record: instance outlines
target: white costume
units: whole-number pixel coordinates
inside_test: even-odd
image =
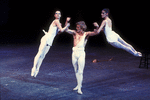
[[[117,48],[120,48],[125,50],[135,56],[139,56],[139,57],[143,55],[141,53],[136,51],[132,46],[124,41],[118,34],[113,31],[112,32],[112,28],[108,26],[108,22],[106,19],[106,24],[104,30],[105,35],[108,42],[109,43],[113,46]]]
[[[57,26],[53,26],[52,23],[49,28],[49,29],[48,33],[45,33],[47,44],[50,46],[52,46],[53,41],[55,36],[57,35],[58,31],[58,30]]]
[[[79,43],[74,47],[73,47],[72,51],[73,49],[72,58],[72,63],[74,68],[77,81],[77,86],[72,90],[78,90],[78,93],[81,94],[82,94],[81,88],[82,86],[83,76],[83,72],[85,64],[85,51],[84,51],[87,40],[88,39],[84,39],[86,38],[86,33],[84,33]]]
[[[43,60],[45,57],[45,56],[48,52],[50,48],[50,45],[51,47],[54,39],[54,38],[58,32],[58,28],[55,26],[54,26],[51,24],[49,28],[49,29],[48,33],[44,31],[45,33],[46,34],[42,37],[41,42],[38,53],[37,54],[34,59],[34,64],[31,72],[31,76],[32,76],[36,77],[38,73]]]
[[[105,35],[108,42],[117,42],[119,37],[120,37],[118,34],[113,31],[112,32],[112,28],[108,26],[108,22],[106,20],[106,24],[104,30]]]

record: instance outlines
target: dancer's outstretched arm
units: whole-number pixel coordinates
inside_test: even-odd
[[[59,20],[55,20],[55,22],[54,22],[57,27],[58,27],[59,33],[62,32],[64,32],[70,25],[70,23],[66,23],[64,28],[62,28],[61,23],[60,24]],[[42,30],[45,34],[49,33],[44,30],[44,29]]]
[[[70,21],[71,17],[67,17],[66,20],[65,24],[66,26],[69,21]]]
[[[68,33],[73,35],[77,33],[76,32],[75,30],[68,29],[64,30]]]
[[[97,29],[97,33],[100,33],[101,29],[102,30],[106,23],[105,19],[101,24],[100,28],[96,21],[94,24],[94,26],[97,27],[98,31]]]
[[[55,24],[58,28],[60,31],[60,32],[64,32],[70,25],[69,23],[66,24],[64,28],[62,28],[60,23],[59,20],[55,20]]]
[[[92,36],[100,34],[97,32],[99,27],[99,26],[96,22],[92,24],[98,28],[94,29],[95,30],[91,32],[91,31],[86,32],[87,35]]]
[[[97,30],[98,29],[94,29],[94,31],[93,32],[89,31],[85,33],[90,36],[98,35]]]
[[[69,26],[65,31],[70,34],[74,35],[76,32],[77,31],[69,29]],[[67,25],[71,18],[69,17],[67,17],[65,24],[66,25]]]

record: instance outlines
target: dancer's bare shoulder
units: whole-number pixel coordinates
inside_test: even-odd
[[[52,23],[53,26],[57,26],[61,25],[60,21],[57,19],[55,19]]]

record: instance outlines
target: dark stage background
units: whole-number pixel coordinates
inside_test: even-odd
[[[37,52],[41,37],[44,35],[42,29],[48,30],[49,26],[54,18],[54,12],[57,10],[61,10],[62,14],[61,22],[63,27],[67,16],[72,17],[70,29],[75,29],[75,22],[83,20],[87,23],[88,31],[92,31],[94,28],[92,23],[96,21],[100,24],[102,20],[101,17],[101,10],[104,8],[109,8],[113,25],[113,30],[119,34],[123,39],[134,46],[136,50],[141,51],[149,47],[149,30],[149,3],[143,1],[129,2],[123,1],[117,2],[105,0],[105,1],[78,1],[72,0],[68,1],[64,0],[59,1],[53,0],[16,0],[0,0],[0,74],[1,88],[0,90],[1,100],[25,100],[29,99],[34,100],[48,99],[81,100],[98,99],[107,100],[112,99],[139,100],[149,100],[150,96],[150,76],[149,69],[139,68],[140,58],[134,56],[124,51],[113,47],[108,44],[103,33],[89,38],[86,50],[86,63],[85,67],[82,91],[83,91],[83,95],[79,95],[74,91],[71,90],[76,86],[76,79],[71,61],[72,46],[73,42],[73,37],[65,32],[57,36],[54,41],[54,44],[45,58],[38,75],[35,79],[31,78],[30,74],[33,64],[33,60]],[[92,63],[92,59],[97,59],[101,62],[96,63]],[[112,61],[108,61],[111,57]]]
[[[149,23],[148,18],[149,14],[148,13],[148,4],[149,3],[136,1],[137,2],[126,2],[122,1],[118,2],[100,1],[62,1],[64,0],[58,1],[48,1],[50,0],[45,1],[41,0],[35,1],[23,0],[1,0],[0,3],[0,13],[1,17],[0,26],[0,44],[30,44],[34,43],[39,44],[40,40],[40,39],[44,34],[42,31],[42,29],[48,30],[50,24],[54,18],[53,16],[55,11],[58,10],[56,9],[61,10],[62,14],[61,22],[64,27],[64,24],[67,16],[71,17],[71,24],[70,28],[75,30],[75,22],[83,20],[87,23],[88,31],[92,31],[94,28],[92,23],[96,21],[100,24],[102,20],[101,17],[101,10],[104,8],[109,8],[110,10],[110,16],[112,20],[113,24],[113,30],[117,32],[121,37],[136,48],[141,49],[148,48],[149,45],[147,46],[144,46],[149,43],[149,35],[147,30],[148,28],[147,24]],[[102,31],[101,34],[97,36],[90,37],[87,45],[92,46],[104,46],[108,44]],[[62,34],[57,36],[55,39],[54,44],[72,44],[72,36],[66,33],[62,33]]]

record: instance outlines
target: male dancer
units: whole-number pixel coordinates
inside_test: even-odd
[[[61,13],[60,11],[56,11],[54,15],[55,19],[51,24],[49,28],[49,30],[50,31],[46,32],[44,30],[42,31],[46,34],[41,38],[41,41],[38,52],[34,59],[34,62],[33,67],[31,72],[31,76],[36,77],[39,71],[40,65],[41,67],[42,62],[49,50],[52,45],[54,38],[57,34],[58,32],[58,28],[60,32],[62,32],[66,30],[68,26],[69,28],[70,24],[68,22],[64,28],[61,27],[60,21],[59,21],[61,17]]]
[[[76,25],[76,30],[73,30],[67,29],[66,32],[73,35],[74,41],[74,47],[71,49],[73,50],[72,57],[72,63],[74,68],[77,81],[77,86],[72,90],[78,90],[78,93],[81,94],[82,94],[81,88],[82,86],[83,76],[83,72],[85,65],[85,51],[84,51],[87,40],[89,36],[92,36],[97,35],[96,30],[93,32],[85,32],[85,31],[87,27],[84,21],[79,21],[81,22],[77,22]],[[68,17],[66,21],[68,21],[71,19],[69,18]]]

